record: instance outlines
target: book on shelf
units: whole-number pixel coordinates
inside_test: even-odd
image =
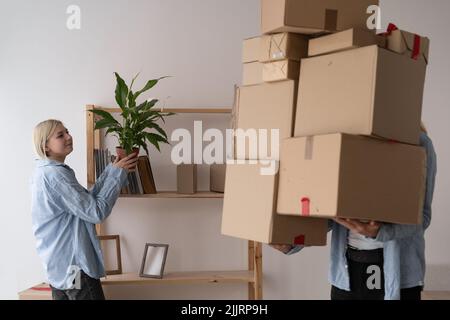
[[[154,179],[152,170],[148,156],[144,155],[145,156],[139,156],[137,165],[135,170],[128,173],[127,178],[127,182],[125,186],[121,189],[120,194],[153,194],[157,193]],[[95,149],[94,153],[96,168],[96,177],[98,178],[101,174],[106,166],[110,163],[115,161],[116,156],[110,154],[108,150],[99,150]],[[109,159],[110,160],[105,162],[105,159]]]
[[[145,156],[139,156],[137,166],[140,174],[142,187],[144,195],[145,194],[156,194],[157,192],[151,167],[150,162],[148,156],[144,155]]]
[[[127,184],[121,188],[121,194],[153,194],[157,193],[153,175],[148,155],[138,156],[138,160],[135,171],[129,172],[127,175]],[[97,180],[109,164],[115,162],[116,156],[111,154],[108,149],[94,149],[95,169],[95,175]]]
[[[111,156],[111,152],[107,149],[94,149],[95,172],[95,174],[96,179],[98,179],[104,171],[108,165],[114,161]]]

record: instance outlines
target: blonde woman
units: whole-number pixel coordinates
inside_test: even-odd
[[[101,250],[95,231],[95,224],[100,223],[109,216],[123,186],[126,182],[128,170],[136,164],[137,157],[132,155],[122,159],[118,159],[107,167],[92,189],[88,191],[78,183],[74,172],[65,162],[66,157],[73,151],[73,138],[60,120],[47,120],[38,124],[34,129],[33,138],[35,150],[39,157],[31,181],[32,209],[32,219],[33,231],[37,241],[37,251],[43,263],[46,274],[52,290],[53,300],[103,300],[104,296],[100,280],[105,274]]]

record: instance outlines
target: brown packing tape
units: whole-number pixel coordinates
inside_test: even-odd
[[[285,62],[281,65],[279,69],[280,69],[280,71],[284,74],[282,75],[287,75],[288,71],[288,63],[287,61]]]
[[[325,12],[325,24],[324,29],[328,31],[335,31],[337,30],[338,10],[330,9],[326,9]]]
[[[286,60],[280,60],[263,64],[263,81],[267,82],[271,82],[285,80],[289,79],[292,80],[298,80],[299,76],[300,67],[300,63],[296,61],[290,60],[284,59]]]
[[[269,50],[267,56],[270,59],[282,59],[286,58],[286,52],[283,52],[281,46],[283,42],[286,38],[287,37],[287,33],[283,33],[281,38],[279,42],[276,41],[276,36],[278,35],[271,35],[270,40]]]

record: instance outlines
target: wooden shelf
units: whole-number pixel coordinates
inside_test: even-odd
[[[184,113],[200,113],[221,114],[231,114],[232,112],[232,108],[162,108],[164,109],[158,108],[154,108],[161,111],[165,112]],[[92,105],[95,109],[102,110],[112,113],[121,113],[121,109],[119,108],[102,107],[100,106]]]
[[[105,278],[101,279],[103,285],[142,285],[165,284],[171,284],[214,283],[254,283],[254,272],[249,270],[242,271],[210,271],[178,272],[166,273],[162,279],[146,278],[141,277],[137,274],[133,273],[126,273],[118,275],[109,275]]]
[[[180,198],[203,199],[212,199],[223,198],[225,194],[220,193],[205,191],[201,191],[194,194],[179,194],[175,191],[162,191],[155,194],[120,194],[120,198],[172,198]]]
[[[422,300],[450,300],[450,291],[423,291],[422,294]]]
[[[258,242],[248,241],[248,270],[238,271],[175,272],[166,274],[163,279],[141,278],[137,273],[130,273],[119,275],[110,275],[102,279],[102,285],[138,285],[170,283],[178,284],[213,283],[242,283],[247,285],[248,298],[251,300],[257,300],[262,299],[262,244]],[[94,130],[95,124],[95,115],[91,112],[86,112],[86,126],[87,168],[87,184],[90,188],[95,182],[95,170],[94,149],[102,146],[102,136],[99,130]],[[206,191],[200,191],[194,194],[189,195],[179,194],[175,191],[163,191],[156,194],[140,195],[132,195],[122,194],[119,198],[136,198],[175,199],[222,199],[225,194]],[[163,111],[168,112],[173,112],[179,114],[223,114],[230,117],[234,116],[232,108],[164,108]],[[86,111],[94,109],[98,109],[114,113],[121,113],[121,109],[104,107],[91,104],[86,106]],[[102,235],[102,230],[101,225],[96,225],[96,231],[98,235]]]

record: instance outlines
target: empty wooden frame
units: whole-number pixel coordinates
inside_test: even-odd
[[[122,274],[121,250],[120,247],[120,236],[118,235],[100,235],[102,236],[97,236],[100,241],[108,241],[115,240],[116,246],[117,270],[105,270],[106,275],[113,275]]]
[[[156,244],[146,243],[140,271],[140,277],[153,278],[157,278],[161,279],[163,277],[165,264],[167,256],[168,248],[168,244]]]

